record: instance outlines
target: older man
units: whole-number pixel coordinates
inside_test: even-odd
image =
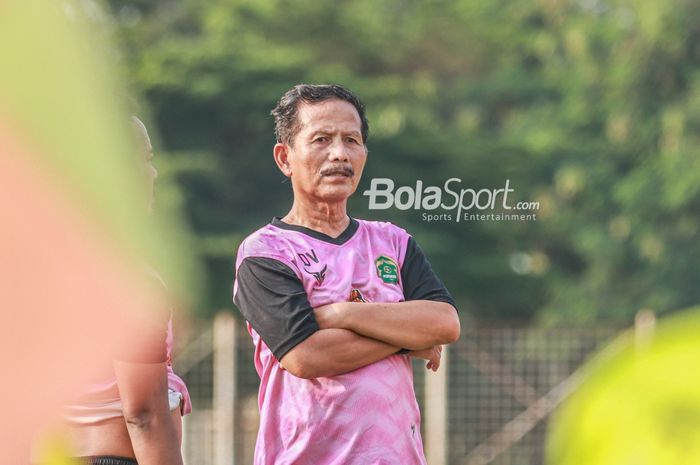
[[[438,370],[442,345],[457,340],[460,329],[455,303],[413,239],[406,231],[389,223],[358,220],[347,215],[347,201],[357,188],[367,157],[368,124],[362,103],[352,92],[338,85],[299,85],[286,92],[272,113],[275,117],[277,141],[272,153],[279,168],[291,181],[294,197],[291,211],[245,238],[238,251],[234,301],[245,317],[255,345],[255,367],[261,379],[259,402],[261,420],[255,455],[255,465],[290,464],[402,464],[425,464],[420,429],[420,416],[413,386],[411,357],[425,358],[429,369]]]

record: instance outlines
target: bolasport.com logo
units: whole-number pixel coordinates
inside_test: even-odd
[[[444,221],[535,221],[540,202],[532,201],[512,201],[515,191],[508,178],[502,187],[493,189],[483,188],[478,190],[471,188],[462,188],[462,180],[458,178],[451,178],[445,181],[442,187],[434,186],[424,186],[423,181],[417,180],[415,186],[401,186],[397,188],[393,180],[386,178],[372,178],[369,190],[363,191],[363,195],[369,197],[369,210],[381,210],[395,208],[402,210],[415,210],[422,211],[421,216],[422,220],[427,222]]]

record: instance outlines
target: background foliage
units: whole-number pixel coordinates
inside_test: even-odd
[[[610,319],[628,321],[642,307],[660,313],[699,302],[700,249],[697,242],[700,207],[700,163],[696,151],[700,121],[700,4],[690,1],[554,0],[484,1],[350,0],[334,2],[267,0],[178,0],[111,1],[123,47],[122,61],[161,139],[155,143],[164,184],[159,196],[162,209],[183,204],[197,235],[196,250],[205,260],[209,290],[195,308],[203,317],[230,306],[233,258],[240,239],[276,215],[284,215],[291,204],[291,188],[272,161],[273,125],[269,112],[283,92],[296,83],[341,83],[364,98],[370,118],[369,161],[360,187],[349,212],[358,218],[387,219],[409,230],[417,239],[467,315],[534,319],[542,324]],[[509,179],[517,200],[540,201],[537,222],[423,222],[419,211],[369,211],[363,192],[373,177],[391,177],[398,185],[441,184],[450,177],[461,177],[463,186],[499,188]]]

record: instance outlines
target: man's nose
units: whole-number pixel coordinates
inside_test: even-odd
[[[341,138],[334,138],[333,142],[329,148],[330,149],[329,156],[329,160],[334,161],[348,161],[349,157],[347,149]]]

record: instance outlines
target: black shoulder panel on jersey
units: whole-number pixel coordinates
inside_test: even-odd
[[[260,336],[279,361],[290,350],[319,329],[302,283],[290,267],[278,260],[259,257],[247,257],[239,266],[236,278],[238,287],[233,301],[246,319]]]
[[[448,303],[457,309],[456,303],[442,282],[433,271],[429,262],[413,237],[408,240],[407,249],[403,265],[401,268],[401,277],[403,285],[404,297],[406,301],[415,300],[425,300],[440,301]]]

